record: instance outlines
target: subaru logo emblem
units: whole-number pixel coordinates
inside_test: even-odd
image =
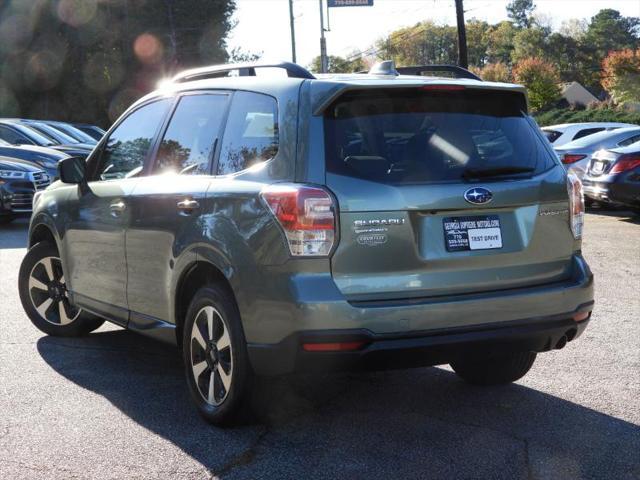
[[[489,203],[492,199],[493,195],[488,189],[481,187],[476,187],[468,190],[464,193],[464,197],[467,202],[474,204],[484,204]]]

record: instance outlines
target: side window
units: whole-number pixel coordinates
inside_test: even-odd
[[[103,150],[98,158],[93,177],[96,180],[108,180],[135,176],[141,171],[155,134],[164,116],[171,101],[170,99],[163,99],[144,106],[136,110],[123,120],[110,135]]]
[[[574,140],[585,137],[592,134],[597,133],[604,130],[604,128],[587,128],[589,129],[584,129],[579,131],[579,132],[574,135],[573,140]]]
[[[4,126],[0,126],[0,139],[4,140],[9,143],[13,145],[18,144],[34,144],[25,137],[19,133],[9,128]]]
[[[277,106],[275,98],[266,95],[248,92],[239,91],[234,94],[222,142],[218,168],[218,175],[231,174],[248,168],[256,164],[269,160],[274,157],[278,149],[278,137]]]
[[[640,134],[637,134],[623,140],[616,145],[619,146],[627,146],[635,143],[639,141],[640,141]]]
[[[208,174],[210,162],[212,158],[224,114],[228,96],[221,94],[184,95],[179,101],[159,148],[154,173]]]

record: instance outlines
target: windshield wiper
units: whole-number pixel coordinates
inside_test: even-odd
[[[495,177],[506,176],[510,175],[528,173],[532,172],[536,169],[532,167],[517,167],[513,166],[511,167],[499,167],[483,169],[466,169],[461,175],[463,179],[471,179]]]

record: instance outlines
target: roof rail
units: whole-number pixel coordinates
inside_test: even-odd
[[[465,68],[455,65],[440,64],[442,65],[428,65],[404,67],[397,67],[397,70],[400,75],[420,75],[425,72],[445,72],[452,73],[455,78],[463,78],[483,81],[482,79]]]
[[[307,70],[299,65],[289,62],[271,62],[267,63],[251,62],[234,64],[216,65],[191,69],[183,71],[177,74],[172,78],[172,82],[177,83],[201,79],[225,77],[229,72],[238,71],[239,76],[256,76],[256,69],[261,68],[280,68],[285,70],[290,78],[315,79],[315,77]]]

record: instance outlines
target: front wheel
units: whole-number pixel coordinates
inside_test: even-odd
[[[457,375],[467,382],[472,384],[485,386],[505,384],[513,382],[521,378],[530,370],[537,356],[535,352],[526,352],[521,352],[494,354],[487,353],[467,355],[455,361],[450,364]]]
[[[22,305],[32,323],[41,331],[53,336],[73,337],[85,335],[98,328],[103,324],[104,320],[81,310],[70,303],[67,290],[66,281],[57,249],[49,243],[43,242],[37,244],[30,249],[21,264],[19,275],[19,293]]]
[[[188,309],[183,330],[183,353],[187,383],[192,397],[201,415],[209,422],[219,426],[228,425],[234,422],[245,400],[251,374],[245,340],[238,310],[229,292],[217,285],[210,285],[202,288],[196,293]]]

